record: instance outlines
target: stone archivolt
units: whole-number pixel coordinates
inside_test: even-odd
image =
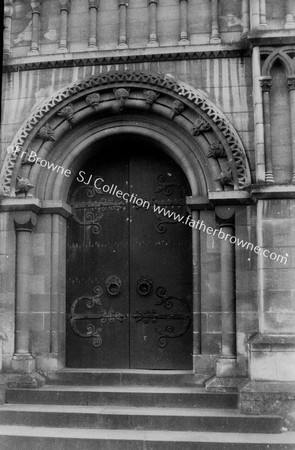
[[[124,103],[124,109],[116,112],[124,114],[128,107],[128,103],[130,99],[129,107],[134,109],[134,103],[130,100],[132,92],[137,92],[136,100],[141,97],[144,108],[146,111],[146,91],[153,91],[158,97],[154,97],[149,109],[151,113],[156,103],[163,100],[166,107],[170,109],[170,120],[172,115],[176,126],[184,129],[187,134],[192,137],[191,129],[198,118],[203,118],[208,125],[198,134],[204,134],[212,130],[217,142],[222,141],[223,146],[232,175],[232,183],[235,190],[247,188],[250,184],[250,173],[245,151],[237,133],[225,115],[200,91],[166,76],[146,73],[126,72],[110,72],[103,75],[92,77],[72,84],[44,103],[25,123],[16,136],[11,145],[15,148],[20,148],[26,152],[33,141],[40,138],[40,130],[51,125],[58,137],[57,129],[64,121],[70,118],[62,113],[71,107],[71,121],[77,127],[75,102],[81,101],[82,96],[85,100],[84,104],[94,106],[93,114],[99,113],[100,106],[103,101],[101,97],[106,93],[109,101]],[[7,155],[2,170],[2,178],[1,195],[6,196],[14,196],[17,177],[21,176],[20,171],[22,166],[15,151]],[[54,146],[55,142],[47,142],[48,156],[50,158],[50,145]],[[122,91],[129,93],[118,99],[117,93]],[[177,109],[177,116],[175,107],[176,103],[184,107]],[[60,124],[54,126],[50,121],[56,123],[57,117]],[[197,140],[199,135],[193,135],[193,139]],[[94,103],[93,95],[96,95]],[[192,115],[194,120],[189,119]]]

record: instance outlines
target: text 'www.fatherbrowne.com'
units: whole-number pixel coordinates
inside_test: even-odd
[[[149,209],[152,207],[154,213],[158,215],[163,216],[174,222],[177,222],[198,230],[205,232],[209,235],[216,236],[220,239],[227,240],[232,244],[244,248],[264,257],[280,263],[286,264],[288,259],[288,253],[284,256],[263,248],[256,246],[252,243],[239,238],[223,231],[222,227],[217,229],[206,225],[202,220],[194,220],[191,215],[182,215],[163,206],[154,203],[152,204],[147,200],[142,199],[138,195],[120,190],[117,185],[111,184],[113,185],[104,184],[104,180],[101,176],[93,178],[92,174],[86,181],[85,178],[86,172],[80,171],[76,181],[89,185],[92,182],[95,189],[111,195],[142,208]]]

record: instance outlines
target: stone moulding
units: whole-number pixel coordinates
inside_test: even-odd
[[[72,57],[52,60],[46,60],[45,58],[42,60],[29,61],[27,62],[22,60],[22,62],[15,61],[11,61],[3,67],[3,72],[12,72],[44,69],[57,68],[63,68],[76,66],[81,67],[88,66],[103,65],[126,64],[150,62],[167,61],[204,59],[225,58],[238,58],[252,55],[249,50],[241,46],[234,48],[225,48],[223,44],[223,48],[196,50],[182,52],[176,51],[172,49],[168,52],[161,52],[145,53],[129,55],[116,54],[105,56],[103,54],[100,56],[88,57]]]
[[[64,107],[67,100],[75,103],[75,96],[88,95],[95,87],[99,90],[129,89],[133,86],[137,88],[158,90],[163,94],[163,89],[167,97],[178,100],[194,111],[195,116],[200,112],[204,115],[214,131],[223,135],[223,139],[227,144],[227,156],[232,172],[235,189],[246,189],[250,184],[250,171],[244,147],[235,129],[223,113],[208,99],[204,93],[172,78],[162,75],[139,72],[110,72],[105,74],[91,77],[71,84],[42,104],[39,109],[28,118],[15,137],[11,144],[12,148],[20,148],[26,150],[32,140],[38,133],[44,123],[52,114],[53,110],[58,112]],[[7,154],[2,169],[1,177],[0,194],[7,197],[14,196],[16,175],[15,171],[18,155],[12,152]]]

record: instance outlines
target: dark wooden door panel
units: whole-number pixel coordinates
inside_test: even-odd
[[[72,199],[74,210],[74,216],[69,221],[67,241],[68,245],[67,276],[67,367],[122,368],[129,368],[129,248],[128,205],[92,186],[94,177],[88,187],[78,182],[73,189]],[[84,169],[87,174],[96,174],[106,179],[116,179],[119,185],[125,183],[128,178],[128,161],[123,159],[117,167],[106,157],[104,161],[96,160],[94,166],[92,162]],[[89,177],[84,176],[87,183]]]
[[[166,219],[164,215],[153,211],[154,204],[160,205],[182,216],[186,217],[185,194],[186,180],[174,162],[163,154],[156,155],[150,152],[145,156],[135,156],[130,162],[130,185],[142,198],[146,198],[152,203],[149,210],[133,207],[130,214],[130,354],[132,368],[177,369],[192,368],[192,335],[191,280],[191,230],[183,224],[176,221]]]
[[[122,156],[115,145],[109,145],[105,152],[91,161],[83,169],[86,183],[93,174],[88,186],[76,181],[71,190],[70,201],[74,209],[74,215],[68,222],[67,247],[67,367],[173,369],[188,369],[192,367],[192,292],[191,229],[185,225],[154,211],[154,204],[164,207],[186,218],[185,196],[190,193],[184,175],[172,159],[156,149],[130,141],[128,156]],[[117,184],[118,188],[150,202],[149,209],[129,204],[103,192],[99,183],[94,187],[95,174],[103,178],[106,184]]]

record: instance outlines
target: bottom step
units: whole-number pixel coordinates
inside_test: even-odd
[[[68,450],[110,450],[226,450],[295,450],[295,433],[289,432],[281,434],[257,434],[225,433],[191,432],[150,431],[102,430],[84,429],[77,430],[61,428],[26,427],[16,426],[0,426],[0,450],[10,450],[14,449],[21,450]]]

